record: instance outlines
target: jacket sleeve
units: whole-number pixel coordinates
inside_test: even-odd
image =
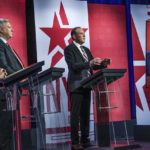
[[[91,68],[94,70],[95,70],[107,68],[107,65],[106,65],[102,63],[101,65],[96,65]]]
[[[93,70],[103,69],[107,67],[107,64],[106,66],[103,62],[101,65],[96,65],[91,67],[92,71]],[[88,51],[91,59],[90,60],[94,59],[94,58],[91,53],[89,49]]]
[[[75,57],[72,50],[71,49],[67,47],[64,51],[64,53],[65,59],[68,65],[68,68],[73,70],[74,71],[80,71],[84,69],[89,69],[90,68],[89,61],[87,62],[77,62],[75,61]]]
[[[10,74],[14,72],[13,69],[12,70],[8,64],[7,65],[7,60],[5,52],[5,47],[4,49],[1,45],[0,47],[0,68],[4,68],[7,72],[9,74]]]

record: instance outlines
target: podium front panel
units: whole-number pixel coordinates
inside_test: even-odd
[[[95,129],[96,144],[100,147],[118,148],[126,145],[127,146],[129,145],[128,132],[127,134],[126,120],[124,112],[124,108],[122,100],[122,96],[120,88],[119,80],[118,79],[124,75],[119,73],[117,74],[111,73],[110,76],[108,71],[108,73],[104,73],[100,75],[102,76],[98,76],[94,79],[88,82],[88,80],[87,80],[85,85],[84,86],[88,87],[90,82],[94,84],[90,87],[92,87],[94,92],[94,105]],[[120,133],[118,132],[117,125],[114,121],[115,116],[113,115],[114,113],[112,112],[116,112],[120,109],[122,110],[120,114],[119,115],[123,116],[122,131],[121,135],[122,134],[124,134],[125,138],[120,142]],[[100,82],[96,82],[94,81],[99,81]],[[121,103],[120,105],[118,104]]]
[[[29,129],[30,137],[30,141],[28,145],[30,145],[31,146],[27,148],[34,148],[37,150],[43,149],[46,150],[48,146],[46,140],[49,139],[47,136],[47,132],[50,132],[47,130],[47,126],[51,126],[53,128],[54,126],[58,126],[58,125],[61,120],[60,115],[59,117],[60,109],[60,103],[58,100],[58,96],[61,94],[56,92],[60,85],[60,81],[59,79],[64,71],[64,69],[60,68],[61,69],[56,68],[52,68],[50,69],[40,73],[29,81],[25,81],[25,83],[21,83],[20,86],[24,89],[28,90],[31,99],[30,103],[30,112],[31,112],[30,116],[22,116],[25,121],[25,119],[30,122],[31,128]],[[23,146],[26,145],[26,141],[25,134],[23,135],[22,144]],[[53,148],[57,148],[57,144],[53,144]],[[57,118],[53,117],[53,114],[56,114]],[[57,132],[57,128],[56,131],[54,128],[53,133]],[[50,138],[53,141],[53,136],[52,139]],[[46,120],[48,119],[49,121]]]

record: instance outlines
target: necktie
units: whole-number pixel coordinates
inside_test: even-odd
[[[84,60],[86,61],[84,62],[88,62],[88,58],[86,53],[83,47],[84,46],[80,46]]]
[[[84,46],[80,46],[84,60],[86,61],[84,62],[88,62],[88,57],[83,47]],[[88,76],[91,76],[90,70],[88,68]]]
[[[22,67],[23,69],[24,67],[24,65],[20,58],[13,48],[11,48],[8,44],[7,42],[7,45],[11,50],[15,56],[16,58],[19,62]]]

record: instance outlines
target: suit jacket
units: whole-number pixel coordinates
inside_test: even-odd
[[[65,59],[67,63],[69,72],[68,73],[68,81],[67,79],[68,91],[71,92],[75,92],[79,90],[75,89],[80,86],[81,81],[88,77],[88,71],[89,69],[92,75],[92,70],[101,69],[106,67],[107,66],[99,65],[101,66],[96,66],[92,68],[90,66],[90,62],[93,58],[93,57],[89,49],[83,46],[84,49],[88,57],[89,62],[85,62],[85,61],[81,53],[74,43],[73,42],[65,48],[64,53]]]
[[[0,68],[4,68],[7,72],[8,75],[17,71],[23,68],[22,67],[22,66],[12,51],[11,48],[0,39]],[[6,100],[5,98],[5,94],[0,91],[0,101],[4,101]]]
[[[22,69],[22,67],[20,63],[12,51],[11,48],[0,39],[0,68],[3,68],[7,71],[8,75],[17,71],[21,69]]]

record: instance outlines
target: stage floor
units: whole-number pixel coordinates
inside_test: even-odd
[[[134,144],[136,144],[140,146],[141,147],[133,148],[135,147],[127,148],[119,148],[116,150],[150,150],[150,142],[141,142],[137,141],[139,142],[134,142]],[[46,149],[47,150],[71,150],[71,145],[69,144],[64,144],[62,145],[53,146],[52,148],[52,146]],[[105,148],[98,148],[95,146],[93,147],[87,148],[84,150],[111,150],[108,148],[109,149]]]

